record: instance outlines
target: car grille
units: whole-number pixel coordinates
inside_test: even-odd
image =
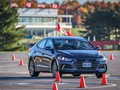
[[[74,62],[75,67],[79,70],[96,70],[97,66],[98,68],[99,62],[95,60],[87,60],[88,62],[92,64],[93,65],[89,68],[83,67],[82,64],[87,61],[85,60],[78,60]]]

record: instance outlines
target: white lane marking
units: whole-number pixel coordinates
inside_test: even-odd
[[[111,76],[107,78],[110,80],[120,80],[120,76],[113,76],[115,77]]]
[[[61,83],[63,82],[57,84],[62,85],[69,84],[67,83]]]
[[[17,66],[19,65],[3,65],[5,66],[0,66],[0,68],[5,67]]]
[[[16,59],[12,61],[12,59],[10,58],[0,58],[0,62],[9,62],[19,61],[21,59]],[[6,60],[7,61],[5,61],[5,60]]]
[[[1,59],[5,59],[9,60],[11,58],[0,58]]]
[[[18,83],[18,85],[30,85],[30,83]]]
[[[8,85],[30,85],[30,83],[5,83]]]
[[[16,72],[16,74],[29,74],[29,72]]]
[[[0,68],[7,67],[11,67],[22,66],[26,66],[28,64],[21,65],[17,64],[19,65],[8,65],[0,66]]]
[[[107,85],[100,85],[100,84],[96,83],[97,84],[99,84],[93,87],[92,86],[86,86],[86,88],[80,88],[80,87],[76,87],[76,88],[67,88],[68,90],[71,90],[72,89],[72,90],[75,89],[75,90],[78,89],[79,90],[79,89],[100,89],[100,88],[108,88],[108,87],[114,87],[114,86],[118,86],[116,84],[113,84],[113,83],[108,83]],[[58,83],[60,86],[61,84],[64,85],[64,84],[70,84],[70,83]],[[99,86],[98,85],[99,85]],[[63,87],[64,87],[64,86]]]
[[[0,71],[0,73],[4,73],[2,74],[6,73],[13,74],[29,74],[29,72],[25,71],[27,72],[23,71],[25,72],[22,72],[18,71],[20,72],[12,71]]]
[[[9,61],[0,61],[1,63],[4,62],[18,62],[20,60],[16,60],[12,61],[13,60]]]
[[[93,87],[92,86],[88,86],[85,88],[80,88],[78,87],[74,88],[70,87],[72,88],[68,88],[66,89],[69,90],[73,89],[71,90],[76,89],[74,90],[79,89],[77,90],[83,89],[81,90],[86,89],[96,89],[105,88],[117,86],[115,85],[117,84],[109,83],[106,85],[98,85],[100,86],[97,85]],[[23,86],[30,85],[34,85],[36,83],[22,83],[18,82],[20,83],[6,83],[4,84],[3,82],[3,85],[25,85]],[[67,87],[62,86],[65,90],[66,88]],[[63,83],[64,84],[70,84],[68,83]],[[60,85],[59,82],[58,84]],[[44,81],[46,81],[45,79]],[[49,79],[49,81],[50,81],[50,80]],[[38,84],[39,84],[39,83],[38,82]],[[97,84],[98,84],[98,83],[97,82]],[[61,83],[61,84],[62,84],[62,83]]]
[[[98,88],[96,89],[101,88],[113,87],[117,85],[115,84],[109,83],[106,85],[102,85],[95,87],[87,87],[87,89],[91,89]],[[110,85],[109,86],[109,84],[110,84]]]
[[[0,60],[4,59],[9,60],[13,59],[11,58],[1,58],[0,56]],[[15,60],[18,60],[20,58],[15,58]]]
[[[11,60],[13,58],[0,58],[0,60],[5,60],[3,59],[7,60]],[[16,60],[19,58],[15,59]]]

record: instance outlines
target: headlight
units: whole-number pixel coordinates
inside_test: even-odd
[[[57,58],[58,60],[67,61],[71,61],[73,59],[62,56],[58,56]]]
[[[101,61],[106,61],[108,59],[106,57],[102,57],[97,60]]]

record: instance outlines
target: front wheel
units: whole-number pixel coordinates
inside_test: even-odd
[[[55,79],[56,76],[56,72],[58,71],[58,67],[56,61],[54,60],[51,67],[52,74]],[[61,78],[62,75],[62,74],[63,73],[59,72]]]
[[[102,78],[102,75],[103,73],[96,73],[96,77],[98,78]],[[103,72],[106,73],[107,72],[107,65],[104,65],[104,67],[106,70],[106,72]]]
[[[36,72],[35,69],[35,64],[33,60],[32,59],[29,63],[28,69],[31,77],[37,77],[39,74],[39,72]]]

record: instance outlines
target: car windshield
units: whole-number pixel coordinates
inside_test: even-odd
[[[94,47],[87,41],[80,40],[72,39],[56,39],[54,40],[55,46],[55,48],[58,50],[94,50]]]

